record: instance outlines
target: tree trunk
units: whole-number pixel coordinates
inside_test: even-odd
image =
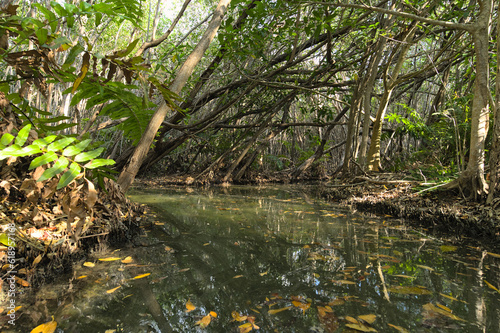
[[[223,18],[225,12],[231,0],[220,0],[210,23],[198,44],[179,70],[174,80],[170,86],[170,90],[175,93],[179,94],[198,63],[214,38]],[[130,159],[129,163],[121,173],[118,179],[118,183],[125,192],[133,182],[138,171],[150,147],[154,140],[156,134],[167,114],[171,109],[163,100],[149,123],[139,143]]]

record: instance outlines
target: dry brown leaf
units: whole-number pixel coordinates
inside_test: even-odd
[[[95,204],[97,200],[97,192],[93,183],[90,181],[86,179],[87,180],[88,192],[86,203],[88,208],[91,209]]]

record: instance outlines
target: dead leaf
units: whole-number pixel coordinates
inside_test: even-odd
[[[396,286],[392,287],[389,287],[387,291],[398,294],[411,295],[427,295],[432,294],[432,292],[422,287],[414,286]]]
[[[30,286],[29,282],[23,279],[16,276],[15,277],[15,282],[24,287],[28,287]]]
[[[360,319],[365,322],[369,324],[371,324],[376,320],[377,316],[373,314],[368,314],[370,315],[362,315],[358,316],[358,319]]]
[[[37,265],[42,259],[42,255],[40,254],[34,259],[33,264],[33,266]]]
[[[493,253],[489,252],[487,252],[487,254],[496,258],[500,258],[500,254]]]
[[[88,208],[91,209],[95,204],[97,200],[97,192],[93,183],[90,181],[86,179],[87,180],[88,192],[86,203]]]
[[[289,310],[289,309],[293,307],[291,306],[287,306],[289,307],[286,307],[278,309],[272,309],[268,311],[268,314],[273,315],[283,311]]]
[[[76,278],[77,279],[82,279],[87,277],[87,275],[82,275]]]
[[[186,303],[186,308],[185,312],[188,313],[191,311],[195,310],[196,309],[196,305],[195,307],[189,299]]]
[[[97,260],[107,262],[111,261],[114,261],[121,260],[121,258],[117,257],[110,257],[106,258],[101,258]]]
[[[96,265],[94,263],[90,262],[85,262],[83,265],[83,266],[88,267],[93,267]]]
[[[209,314],[205,316],[200,320],[195,323],[195,325],[199,325],[201,328],[205,328],[206,327],[210,324],[212,318],[213,317]]]
[[[121,261],[122,263],[127,264],[132,263],[133,261],[132,257],[130,256],[127,257]]]
[[[231,315],[233,319],[239,322],[247,320],[248,317],[245,315],[241,315],[236,311],[232,311]]]
[[[500,293],[500,290],[490,283],[488,281],[484,280],[485,284],[490,288]]]
[[[131,279],[140,279],[148,276],[152,273],[147,273],[143,274],[136,276],[133,278]]]
[[[114,292],[118,289],[122,287],[120,286],[117,287],[106,291],[106,293],[110,294]]]
[[[424,310],[432,314],[437,314],[450,318],[454,320],[461,321],[465,321],[465,320],[460,318],[452,313],[437,307],[431,303],[426,303],[428,304],[423,305]]]
[[[377,330],[372,327],[365,325],[361,323],[356,324],[352,323],[350,324],[346,324],[346,327],[352,328],[352,329],[363,332],[377,332]]]
[[[398,326],[388,323],[387,325],[397,330],[402,333],[409,333],[409,331],[402,327]]]
[[[33,329],[30,333],[53,333],[57,327],[57,322],[52,319],[52,321],[42,324]]]
[[[243,275],[237,275],[233,277],[233,279],[237,279],[243,277]]]

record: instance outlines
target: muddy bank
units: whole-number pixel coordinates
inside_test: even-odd
[[[338,184],[327,184],[321,190],[321,195],[327,200],[348,206],[353,210],[366,214],[387,215],[396,218],[400,218],[405,223],[415,228],[422,228],[424,232],[433,234],[437,237],[444,238],[490,249],[500,249],[500,199],[490,206],[464,199],[459,193],[435,191],[419,193],[420,189],[413,183],[409,182],[393,183],[378,179],[378,184],[369,181]]]

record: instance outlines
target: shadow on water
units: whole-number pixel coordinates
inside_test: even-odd
[[[312,192],[286,186],[271,187],[237,187],[207,190],[142,190],[131,193],[131,199],[149,205],[155,213],[155,226],[139,241],[140,246],[97,254],[89,261],[96,263],[94,267],[79,265],[74,276],[62,278],[59,284],[48,286],[37,295],[37,300],[26,312],[26,318],[20,324],[36,326],[37,319],[53,316],[59,324],[58,332],[247,332],[452,332],[500,332],[500,256],[470,248],[461,248],[422,235],[387,219],[366,219],[317,199]],[[104,257],[121,258],[110,262],[96,260]],[[134,260],[122,262],[128,255]]]

